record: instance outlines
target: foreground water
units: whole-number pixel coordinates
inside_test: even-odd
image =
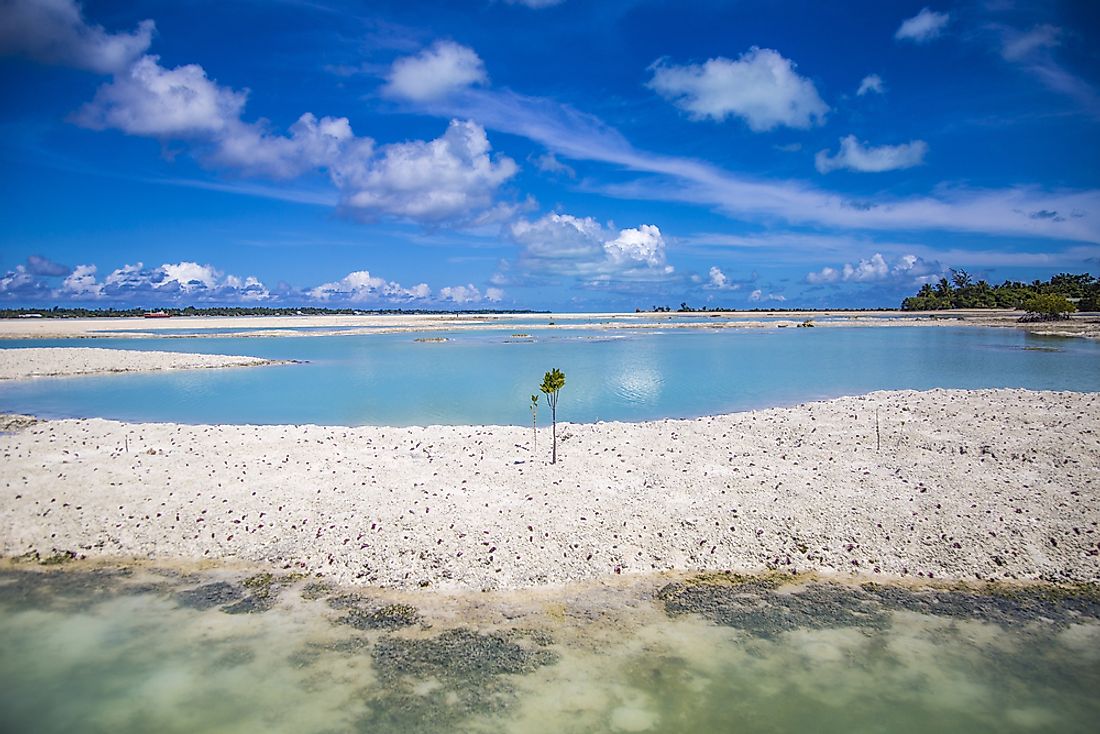
[[[1036,389],[1100,391],[1100,344],[1090,340],[1041,337],[1012,329],[949,327],[830,327],[813,329],[641,330],[553,329],[523,333],[503,330],[316,337],[3,341],[0,347],[81,346],[249,355],[306,362],[276,367],[34,380],[0,384],[0,411],[30,413],[46,417],[105,417],[123,420],[198,423],[310,423],[334,425],[493,424],[530,425],[529,400],[547,368],[558,367],[568,375],[557,416],[564,421],[641,420],[723,413],[887,389],[1022,387]]]
[[[674,580],[645,578],[564,590],[448,596],[427,592],[399,597],[376,590],[353,592],[301,577],[240,572],[93,568],[47,572],[8,565],[0,576],[0,730],[32,732],[594,732],[1093,732],[1100,717],[1100,602],[1095,588],[921,589],[714,575]]]

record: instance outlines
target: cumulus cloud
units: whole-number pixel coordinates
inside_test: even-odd
[[[821,174],[844,168],[860,172],[881,172],[913,167],[921,164],[928,149],[927,143],[921,140],[916,140],[893,146],[887,145],[872,147],[860,142],[853,134],[841,139],[840,150],[831,157],[828,150],[819,151],[815,158],[815,166]]]
[[[76,266],[65,279],[61,288],[62,292],[77,299],[97,299],[102,295],[103,285],[96,281],[97,266],[89,264]]]
[[[312,170],[323,169],[336,172],[370,158],[374,150],[374,141],[369,138],[359,138],[355,136],[347,118],[324,117],[318,120],[312,113],[304,113],[289,129],[289,136],[271,134],[260,125],[234,122],[225,135],[219,136],[215,149],[208,157],[209,161],[218,165],[234,168],[245,174],[266,176],[277,179],[293,178]]]
[[[915,16],[904,20],[895,33],[895,39],[911,41],[917,43],[925,43],[932,40],[941,35],[950,19],[950,14],[933,11],[926,6]]]
[[[521,219],[510,224],[509,232],[513,240],[521,246],[520,263],[525,270],[532,273],[578,277],[588,284],[630,280],[661,280],[672,274],[674,268],[666,263],[666,241],[656,225],[643,224],[636,228],[615,229],[612,225],[604,226],[592,217],[582,218],[567,214],[551,213],[533,221]]]
[[[712,266],[708,274],[709,280],[703,287],[708,289],[721,290],[735,290],[739,288],[741,284],[731,283],[725,273],[716,266]]]
[[[825,267],[819,271],[808,273],[805,280],[811,284],[829,284],[845,282],[866,283],[876,283],[891,282],[903,285],[920,284],[936,280],[945,272],[945,268],[938,262],[925,260],[918,256],[911,254],[901,256],[891,265],[881,253],[876,253],[867,259],[861,259],[856,264],[846,263],[839,268]]]
[[[449,302],[460,305],[482,302],[483,297],[478,288],[471,284],[461,285],[444,287],[440,289],[439,293],[440,301]]]
[[[782,294],[770,293],[766,293],[760,289],[755,289],[749,296],[749,300],[753,302],[782,302],[786,301],[786,297]]]
[[[246,102],[247,94],[223,87],[209,79],[201,65],[190,64],[170,69],[160,66],[158,56],[143,56],[132,65],[116,74],[112,82],[99,88],[93,100],[78,112],[75,119],[80,125],[99,130],[113,127],[129,134],[162,138],[169,137],[183,137],[222,132],[238,120]]]
[[[821,98],[812,81],[795,72],[795,64],[775,50],[753,47],[736,60],[720,57],[709,60],[702,64],[676,65],[660,60],[652,66],[653,76],[648,86],[696,119],[708,118],[720,121],[732,115],[744,119],[753,131],[767,131],[781,125],[796,128],[807,128],[823,123],[829,108]]]
[[[866,76],[862,79],[857,91],[857,96],[863,96],[869,93],[883,94],[885,90],[883,81],[879,75],[875,74],[871,74]]]
[[[476,84],[488,83],[488,77],[481,59],[472,49],[450,41],[439,41],[415,56],[403,57],[394,61],[382,91],[389,96],[419,102],[436,100]]]
[[[306,112],[290,127],[288,136],[272,133],[265,122],[249,123],[241,119],[247,95],[222,86],[208,78],[202,67],[193,64],[169,69],[161,66],[155,56],[144,56],[98,91],[94,100],[77,113],[76,122],[92,129],[116,128],[130,134],[166,139],[192,139],[202,162],[248,175],[288,180],[314,170],[326,171],[339,192],[343,209],[364,219],[397,217],[429,224],[485,222],[511,213],[511,209],[496,206],[494,199],[499,186],[519,170],[514,161],[506,156],[493,156],[485,130],[475,123],[453,120],[442,137],[429,141],[412,141],[378,147],[371,138],[355,136],[347,117],[321,117]]]
[[[493,201],[497,187],[517,173],[518,167],[512,159],[502,155],[493,156],[484,128],[474,122],[453,120],[443,136],[431,141],[414,141],[381,147],[379,157],[334,169],[336,181],[343,193],[343,203],[348,209],[365,218],[390,215],[431,223],[471,221],[480,215],[480,221],[486,221],[488,215],[510,213],[504,210],[494,210]]]
[[[378,146],[372,138],[355,136],[347,117],[301,115],[283,135],[264,120],[249,122],[242,118],[249,94],[220,84],[198,63],[166,68],[158,56],[145,54],[152,40],[153,24],[145,21],[131,34],[111,34],[86,22],[73,0],[0,0],[0,53],[20,54],[41,60],[85,68],[112,76],[73,116],[74,123],[95,130],[111,129],[164,141],[186,141],[195,157],[208,166],[228,169],[242,175],[287,180],[316,170],[327,174],[337,189],[343,210],[365,219],[394,217],[430,224],[480,224],[510,216],[522,207],[496,203],[497,188],[519,170],[514,161],[506,156],[493,156],[484,129],[475,123],[454,120],[441,138]],[[388,87],[394,94],[416,100],[431,100],[459,88],[487,81],[482,62],[472,50],[445,40],[415,56],[395,62]]]
[[[151,43],[155,28],[153,21],[144,19],[131,33],[109,33],[102,26],[90,24],[84,19],[80,5],[72,0],[4,0],[0,5],[0,55],[24,55],[41,62],[66,65],[100,73],[110,73],[122,70],[147,50]]]
[[[427,284],[421,283],[407,288],[396,282],[373,276],[367,270],[351,272],[340,280],[320,285],[307,291],[310,298],[320,301],[375,302],[407,302],[430,299],[432,293]]]
[[[127,264],[110,272],[101,281],[96,278],[97,269],[95,265],[78,265],[65,280],[56,295],[73,300],[95,300],[104,299],[121,300],[143,298],[182,302],[249,302],[270,300],[271,293],[262,282],[252,276],[243,278],[225,274],[211,266],[188,261],[180,261],[146,269],[143,263]]]

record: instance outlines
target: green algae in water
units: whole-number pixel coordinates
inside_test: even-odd
[[[0,731],[69,732],[591,732],[612,731],[691,732],[1091,732],[1100,718],[1100,622],[1091,589],[993,589],[979,595],[962,588],[918,589],[871,585],[853,587],[785,579],[709,578],[649,589],[618,589],[575,614],[576,598],[564,600],[548,612],[513,613],[523,597],[507,598],[509,614],[490,622],[448,611],[445,597],[411,607],[380,594],[336,596],[330,605],[310,580],[251,577],[251,582],[216,574],[174,578],[124,570],[0,571]],[[421,619],[416,625],[357,628],[341,621],[355,607],[381,612],[384,619]],[[264,613],[232,614],[232,605],[257,596],[267,605]]]

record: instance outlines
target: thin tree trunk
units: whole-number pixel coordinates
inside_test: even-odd
[[[552,447],[552,464],[556,464],[556,407],[552,409],[553,434]]]

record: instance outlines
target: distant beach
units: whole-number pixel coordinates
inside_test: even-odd
[[[1065,321],[1019,323],[1020,311],[980,309],[925,312],[893,311],[764,311],[520,314],[333,315],[239,317],[180,317],[160,319],[120,318],[50,319],[0,319],[0,339],[125,338],[167,338],[321,336],[509,328],[513,326],[524,331],[580,326],[599,329],[789,328],[808,322],[817,327],[913,327],[968,326],[1017,328],[1036,334],[1100,338],[1100,316],[1080,313]]]

